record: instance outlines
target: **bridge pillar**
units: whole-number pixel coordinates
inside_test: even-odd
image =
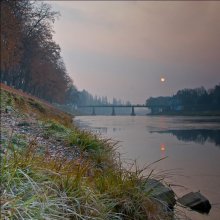
[[[95,111],[95,107],[92,107],[92,115],[96,115]]]
[[[112,108],[112,116],[115,116],[116,115],[114,105]]]
[[[134,110],[134,106],[132,106],[132,109],[131,116],[135,116],[136,115]]]

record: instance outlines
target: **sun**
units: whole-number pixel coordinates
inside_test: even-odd
[[[161,77],[160,80],[161,82],[165,82],[165,78],[163,77]]]

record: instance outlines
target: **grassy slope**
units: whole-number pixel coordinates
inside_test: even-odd
[[[15,147],[12,141],[13,135],[6,141],[2,142],[1,167],[1,219],[107,219],[111,220],[118,219],[169,219],[170,214],[165,212],[154,198],[152,191],[146,191],[144,187],[145,182],[140,171],[133,172],[125,170],[121,167],[116,157],[114,149],[114,144],[109,140],[103,140],[87,132],[78,130],[73,124],[71,116],[31,97],[26,96],[2,88],[1,93],[1,112],[10,106],[19,114],[24,114],[30,117],[36,118],[37,122],[44,126],[46,134],[55,138],[58,136],[69,146],[76,146],[80,149],[81,153],[77,159],[67,160],[65,156],[57,158],[52,157],[47,151],[39,152],[37,144],[34,141],[28,142],[23,141],[23,146]]]

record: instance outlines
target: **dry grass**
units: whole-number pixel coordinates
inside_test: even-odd
[[[51,155],[46,151],[39,153],[37,143],[33,140],[24,144],[23,147],[16,148],[13,141],[14,135],[6,142],[2,146],[5,150],[1,162],[1,218],[4,219],[66,219],[87,220],[91,219],[104,220],[129,220],[134,219],[147,220],[160,220],[170,219],[171,213],[165,212],[159,202],[155,200],[150,192],[145,190],[144,184],[146,180],[142,174],[143,170],[136,169],[136,171],[126,170],[121,166],[120,161],[115,152],[115,144],[110,140],[104,140],[88,132],[82,131],[73,126],[71,116],[52,108],[50,108],[35,100],[17,95],[13,95],[7,91],[2,92],[1,102],[3,110],[8,104],[19,112],[37,117],[45,127],[46,134],[54,138],[58,137],[65,141],[69,146],[76,145],[80,148],[83,156],[77,159],[67,160],[65,156],[57,158]],[[22,137],[18,136],[15,138],[19,139]]]

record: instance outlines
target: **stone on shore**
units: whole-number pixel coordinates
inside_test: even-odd
[[[160,182],[160,181],[153,179],[148,179],[146,182],[145,186],[145,190],[150,193],[151,196],[159,201],[164,204],[167,208],[171,210],[173,209],[175,204],[176,204],[175,194],[173,190],[169,187],[167,187]]]
[[[208,199],[203,196],[200,192],[190,192],[177,200],[180,204],[190,208],[193,210],[197,211],[201,213],[206,213],[208,214],[211,208],[211,205]]]

